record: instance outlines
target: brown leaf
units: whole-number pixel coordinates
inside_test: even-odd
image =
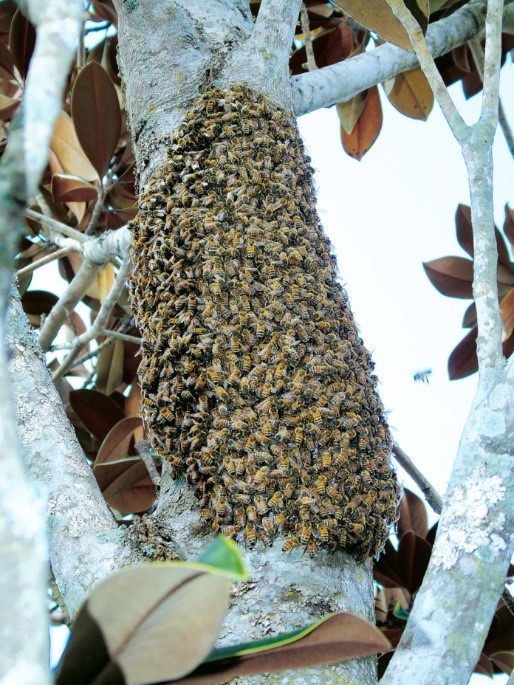
[[[101,178],[109,168],[109,164],[118,143],[121,129],[121,113],[118,98],[115,87],[107,73],[98,63],[92,61],[82,68],[74,84],[71,100],[72,116],[78,138],[87,156]]]
[[[377,138],[380,132],[382,124],[382,110],[377,87],[374,86],[368,90],[364,108],[358,121],[351,133],[348,133],[341,127],[341,139],[344,150],[353,158],[359,160],[368,152]]]
[[[508,675],[512,673],[514,669],[514,650],[507,651],[503,651],[497,652],[491,655],[491,661],[502,671]]]
[[[504,329],[504,339],[510,338],[514,330],[514,288],[501,300],[500,307]]]
[[[430,261],[422,264],[429,279],[436,289],[443,294],[450,297],[463,298],[472,298],[473,262],[465,258],[448,256]]]
[[[477,327],[475,325],[470,331],[460,342],[454,349],[450,355],[448,362],[448,372],[450,380],[457,380],[468,376],[476,372],[478,368],[478,362],[476,352]]]
[[[44,315],[48,315],[59,299],[56,294],[46,291],[38,290],[26,291],[22,298],[22,306],[28,318],[30,324],[34,327],[39,327],[41,323],[41,317]]]
[[[343,11],[351,16],[359,23],[379,35],[384,39],[406,50],[412,50],[409,38],[401,23],[392,12],[386,0],[375,0],[371,2],[367,0],[335,0],[335,4]],[[428,0],[407,0],[406,4],[421,26],[424,32],[428,24],[429,10]]]
[[[57,685],[88,685],[92,683],[142,685],[178,679],[195,668],[209,653],[218,635],[229,601],[232,579],[221,573],[208,573],[197,566],[152,564],[129,567],[110,576],[97,587],[78,615],[70,641],[58,669]]]
[[[467,44],[454,48],[451,53],[455,65],[462,71],[467,73],[471,72],[471,67],[469,61],[469,50]]]
[[[367,98],[367,91],[363,91],[345,102],[337,103],[336,108],[340,123],[344,131],[348,134],[352,132],[364,109]]]
[[[457,209],[455,218],[456,224],[457,239],[461,247],[472,257],[474,256],[473,233],[471,219],[471,210],[469,206],[459,204]],[[495,234],[498,254],[499,274],[506,274],[503,282],[508,283],[511,278],[513,272],[509,254],[504,240],[501,234],[495,226]]]
[[[482,652],[480,658],[475,667],[474,672],[481,674],[488,677],[492,678],[494,674],[494,670],[493,665],[491,661],[487,655]]]
[[[59,164],[58,168],[52,167],[52,160],[50,157],[50,166],[52,173],[64,173],[80,177],[88,181],[95,181],[98,177],[96,171],[87,158],[79,142],[71,119],[65,112],[61,112],[57,120],[52,140],[50,146],[52,151],[57,159]]]
[[[411,531],[407,531],[400,539],[398,551],[398,557],[405,582],[404,586],[413,596],[421,586],[431,555],[432,547],[428,542]]]
[[[20,98],[11,98],[4,95],[0,93],[0,121],[6,121],[10,120],[17,109],[20,103]]]
[[[10,29],[9,40],[9,49],[11,53],[14,64],[18,70],[22,78],[25,79],[27,74],[31,57],[34,49],[36,36],[34,28],[21,12],[19,9],[13,17]]]
[[[425,538],[428,531],[428,520],[426,508],[423,501],[413,492],[404,487],[402,498],[400,502],[400,515],[398,523],[398,532],[400,536],[409,530],[413,531],[422,538]]]
[[[111,395],[115,391],[122,381],[124,348],[122,340],[117,339],[111,344],[105,347],[100,351],[96,368],[96,381],[95,386],[97,390],[107,395]]]
[[[399,562],[397,550],[395,549],[390,540],[387,540],[383,552],[373,567],[373,578],[385,588],[403,587],[404,583],[402,572]]]
[[[421,68],[412,70],[399,74],[393,79],[384,83],[384,89],[389,100],[398,111],[411,118],[426,121],[433,107],[434,97],[432,90]]]
[[[55,202],[88,202],[92,200],[96,200],[98,196],[98,190],[93,184],[77,176],[68,174],[52,174],[52,194]]]
[[[476,306],[473,301],[466,310],[463,318],[462,327],[467,328],[471,328],[476,325],[477,319],[476,310]]]
[[[103,394],[95,390],[83,389],[70,392],[70,404],[77,416],[83,424],[100,442],[104,440],[106,436],[114,425],[119,421],[124,418],[124,412],[115,401]]]
[[[329,617],[304,637],[294,642],[256,652],[242,653],[235,657],[205,662],[189,675],[176,681],[167,681],[161,685],[217,685],[237,676],[242,676],[335,663],[344,660],[390,650],[390,643],[382,632],[364,620],[350,614],[340,612]]]
[[[148,510],[155,500],[155,487],[142,460],[109,465],[109,461],[114,461],[129,456],[129,449],[133,441],[134,433],[142,428],[142,419],[138,417],[126,417],[117,422],[106,436],[98,452],[94,465],[94,473],[101,491],[109,505],[124,513],[137,513]]]

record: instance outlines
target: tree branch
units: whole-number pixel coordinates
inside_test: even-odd
[[[387,43],[368,52],[356,56],[334,65],[296,76],[292,78],[293,101],[294,111],[297,116],[348,100],[363,90],[392,78],[398,74],[419,67],[419,61],[416,55]],[[430,25],[427,32],[426,40],[431,53],[435,57],[440,56],[476,37],[484,34],[486,0],[466,4],[447,18]],[[511,5],[505,8],[505,17],[514,14],[514,7]]]
[[[393,446],[393,454],[398,462],[416,483],[423,493],[428,503],[436,514],[441,514],[443,504],[442,499],[435,489],[403,450],[395,443]]]
[[[119,270],[114,283],[110,291],[100,309],[91,328],[75,339],[71,351],[52,376],[53,383],[57,383],[68,371],[77,357],[81,349],[100,334],[119,299],[126,282],[131,266],[128,258],[122,264]]]

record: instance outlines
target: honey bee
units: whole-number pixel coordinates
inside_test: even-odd
[[[266,514],[268,512],[268,508],[267,504],[262,495],[256,495],[254,499],[255,505],[256,508],[258,513],[262,516]]]
[[[312,527],[309,525],[302,525],[300,533],[300,541],[302,545],[307,545],[312,535]]]
[[[232,495],[232,499],[236,502],[247,505],[252,501],[250,495],[241,493],[237,493]]]
[[[294,440],[297,445],[301,445],[304,439],[304,433],[303,428],[297,426],[294,430]]]
[[[282,494],[278,489],[268,501],[268,506],[274,511],[276,511],[283,505]]]
[[[350,523],[350,531],[356,534],[360,534],[365,531],[364,530],[365,526],[361,523]]]
[[[365,486],[369,487],[373,485],[373,480],[369,471],[367,470],[363,470],[360,475],[363,482]]]
[[[261,522],[263,528],[266,534],[266,535],[271,536],[275,533],[275,526],[273,522],[270,517],[264,517]]]
[[[284,497],[287,499],[291,499],[294,495],[294,484],[290,481],[288,481],[284,486]]]
[[[201,509],[200,514],[201,519],[205,521],[209,521],[213,519],[213,513],[210,509],[205,508]]]
[[[257,509],[255,505],[250,505],[246,507],[246,512],[247,520],[252,523],[256,522],[257,516]]]
[[[290,552],[300,544],[298,537],[289,537],[284,543],[282,547],[282,551],[285,552]]]
[[[341,497],[340,496],[338,489],[333,485],[331,484],[326,487],[326,493],[331,500],[337,500]]]
[[[246,544],[252,546],[255,544],[256,540],[256,532],[255,525],[248,525],[248,523],[245,529],[244,536],[245,545]]]
[[[322,495],[325,494],[326,488],[326,480],[323,476],[319,476],[315,482],[314,486],[318,495]]]
[[[240,506],[235,508],[234,519],[237,525],[241,528],[245,526],[246,524],[246,515],[245,511],[243,507]]]
[[[160,410],[160,415],[165,421],[169,421],[169,422],[173,421],[174,417],[174,415],[172,411],[167,407],[162,407]]]
[[[222,500],[221,500],[216,503],[215,508],[216,517],[220,518],[224,518],[226,514],[227,506],[227,505],[226,501]]]

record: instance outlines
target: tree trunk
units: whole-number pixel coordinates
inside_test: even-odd
[[[315,213],[311,173],[290,115],[291,94],[287,64],[299,3],[263,2],[254,30],[246,3],[209,3],[208,14],[205,2],[119,3],[119,55],[141,184],[140,212],[134,227],[133,300],[144,341],[141,372],[145,420],[151,429],[154,446],[166,458],[162,489],[152,523],[172,537],[174,550],[184,557],[194,557],[205,546],[209,525],[255,548],[245,551],[252,581],[237,589],[221,640],[222,645],[300,627],[332,611],[347,610],[373,621],[373,592],[370,561],[365,561],[385,543],[388,525],[396,516],[397,485],[388,463],[389,439],[368,354],[361,344],[342,288],[337,284],[334,259]],[[349,680],[363,685],[375,682],[374,659],[368,658],[294,675],[295,682],[328,683]],[[286,235],[309,236],[309,248],[293,249]],[[227,286],[217,277],[231,259],[236,266]],[[301,312],[305,281],[315,307]],[[336,410],[324,394],[329,383],[340,401]],[[279,244],[281,221],[288,232]],[[263,547],[279,535],[284,537],[272,547]],[[241,248],[233,229],[242,229]],[[230,113],[227,101],[244,114]],[[222,188],[215,199],[212,189],[217,183]],[[280,315],[267,310],[278,304]],[[298,421],[303,409],[305,428]]]

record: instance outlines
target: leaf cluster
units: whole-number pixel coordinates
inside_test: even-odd
[[[472,291],[474,264],[473,232],[470,207],[460,204],[457,209],[455,219],[457,240],[460,246],[472,259],[468,259],[458,256],[446,256],[424,263],[424,269],[429,279],[436,289],[446,296],[463,299],[473,299]],[[514,352],[514,264],[511,260],[507,243],[514,247],[514,212],[506,205],[503,231],[506,241],[499,229],[495,227],[496,243],[498,253],[497,272],[497,283],[499,303],[504,327],[503,344],[503,354],[507,358]],[[451,380],[463,378],[476,372],[478,368],[476,349],[477,329],[476,308],[474,302],[467,307],[461,326],[470,330],[451,353],[448,362],[448,372]]]

